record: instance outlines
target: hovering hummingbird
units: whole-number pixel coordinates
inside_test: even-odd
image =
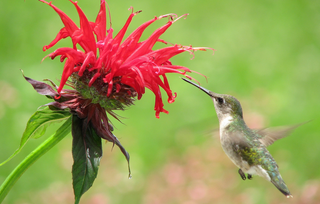
[[[181,79],[197,87],[206,93],[212,98],[219,121],[220,127],[220,139],[223,150],[235,165],[239,168],[238,172],[243,180],[246,180],[246,172],[250,181],[254,174],[262,177],[269,181],[288,198],[293,197],[281,176],[279,172],[279,168],[276,162],[269,152],[266,147],[270,145],[275,141],[286,136],[289,132],[299,125],[280,129],[276,131],[269,131],[268,129],[254,130],[248,128],[243,118],[242,108],[239,101],[235,97],[228,95],[215,93],[204,88],[184,78]]]

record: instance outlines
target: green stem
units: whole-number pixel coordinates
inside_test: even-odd
[[[51,136],[41,144],[26,157],[11,173],[2,184],[0,187],[0,203],[2,202],[10,190],[16,182],[29,167],[38,159],[58,143],[71,131],[71,116],[56,132],[55,134]]]

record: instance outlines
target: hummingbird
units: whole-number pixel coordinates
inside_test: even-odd
[[[243,118],[243,111],[240,103],[234,96],[223,94],[218,94],[204,88],[184,78],[181,79],[199,88],[212,98],[219,122],[220,138],[222,148],[231,161],[239,168],[238,172],[243,180],[247,180],[245,173],[247,173],[247,177],[250,181],[253,175],[257,175],[262,177],[269,181],[282,193],[288,198],[293,197],[279,172],[279,168],[276,162],[266,147],[270,145],[275,141],[286,136],[289,132],[299,125],[290,127],[280,128],[276,131],[271,131],[267,129],[255,130],[249,129]]]

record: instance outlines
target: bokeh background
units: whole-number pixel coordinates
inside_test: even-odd
[[[191,74],[205,87],[215,92],[234,95],[241,101],[244,111],[244,117],[250,127],[255,128],[296,124],[310,120],[312,121],[298,128],[288,137],[280,140],[268,148],[278,163],[282,175],[294,197],[290,199],[285,198],[273,185],[260,177],[256,177],[251,181],[243,181],[238,174],[237,169],[224,153],[220,145],[218,133],[218,122],[212,102],[208,96],[181,80],[178,75],[169,75],[172,90],[179,95],[173,104],[165,103],[165,107],[171,114],[161,114],[159,120],[154,117],[154,97],[150,90],[136,104],[125,111],[117,113],[123,116],[122,123],[113,120],[116,127],[115,133],[131,156],[132,179],[128,179],[126,162],[120,151],[109,143],[104,144],[104,153],[98,176],[93,186],[82,198],[81,203],[114,204],[130,203],[135,204],[148,204],[265,203],[320,203],[320,91],[320,2],[312,0],[294,0],[200,1],[170,0],[154,1],[147,0],[133,1],[126,0],[120,1],[109,0],[112,19],[112,26],[116,32],[120,30],[130,13],[127,9],[131,6],[143,12],[135,16],[129,28],[130,32],[144,22],[156,16],[169,13],[190,14],[186,19],[180,19],[162,36],[163,40],[184,45],[203,46],[215,48],[215,53],[196,51],[194,60],[187,52],[171,59],[173,63],[188,67],[207,76],[208,82],[201,75]],[[61,75],[63,65],[57,60],[46,59],[41,63],[42,58],[60,46],[71,46],[71,39],[66,39],[46,52],[42,52],[42,47],[50,42],[63,26],[58,16],[49,6],[34,0],[18,1],[0,1],[0,162],[11,155],[18,146],[28,118],[36,111],[39,106],[49,102],[46,98],[36,93],[30,85],[23,79],[20,69],[24,71],[25,75],[37,80],[49,78],[58,82]],[[71,168],[72,164],[70,135],[35,163],[19,180],[5,199],[5,204],[58,203],[73,203],[73,195],[71,177]],[[0,168],[0,183],[23,158],[57,128],[59,124],[50,127],[44,137],[36,140],[30,140],[22,151],[12,160]],[[79,5],[93,22],[99,9],[99,1],[80,0]],[[52,2],[78,23],[76,10],[68,0],[56,0]],[[147,30],[143,39],[168,21],[164,19],[157,22]]]

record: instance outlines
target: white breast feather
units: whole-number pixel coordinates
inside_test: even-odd
[[[222,131],[228,126],[229,126],[233,119],[232,116],[229,115],[225,117],[220,121],[220,139],[223,134]]]

